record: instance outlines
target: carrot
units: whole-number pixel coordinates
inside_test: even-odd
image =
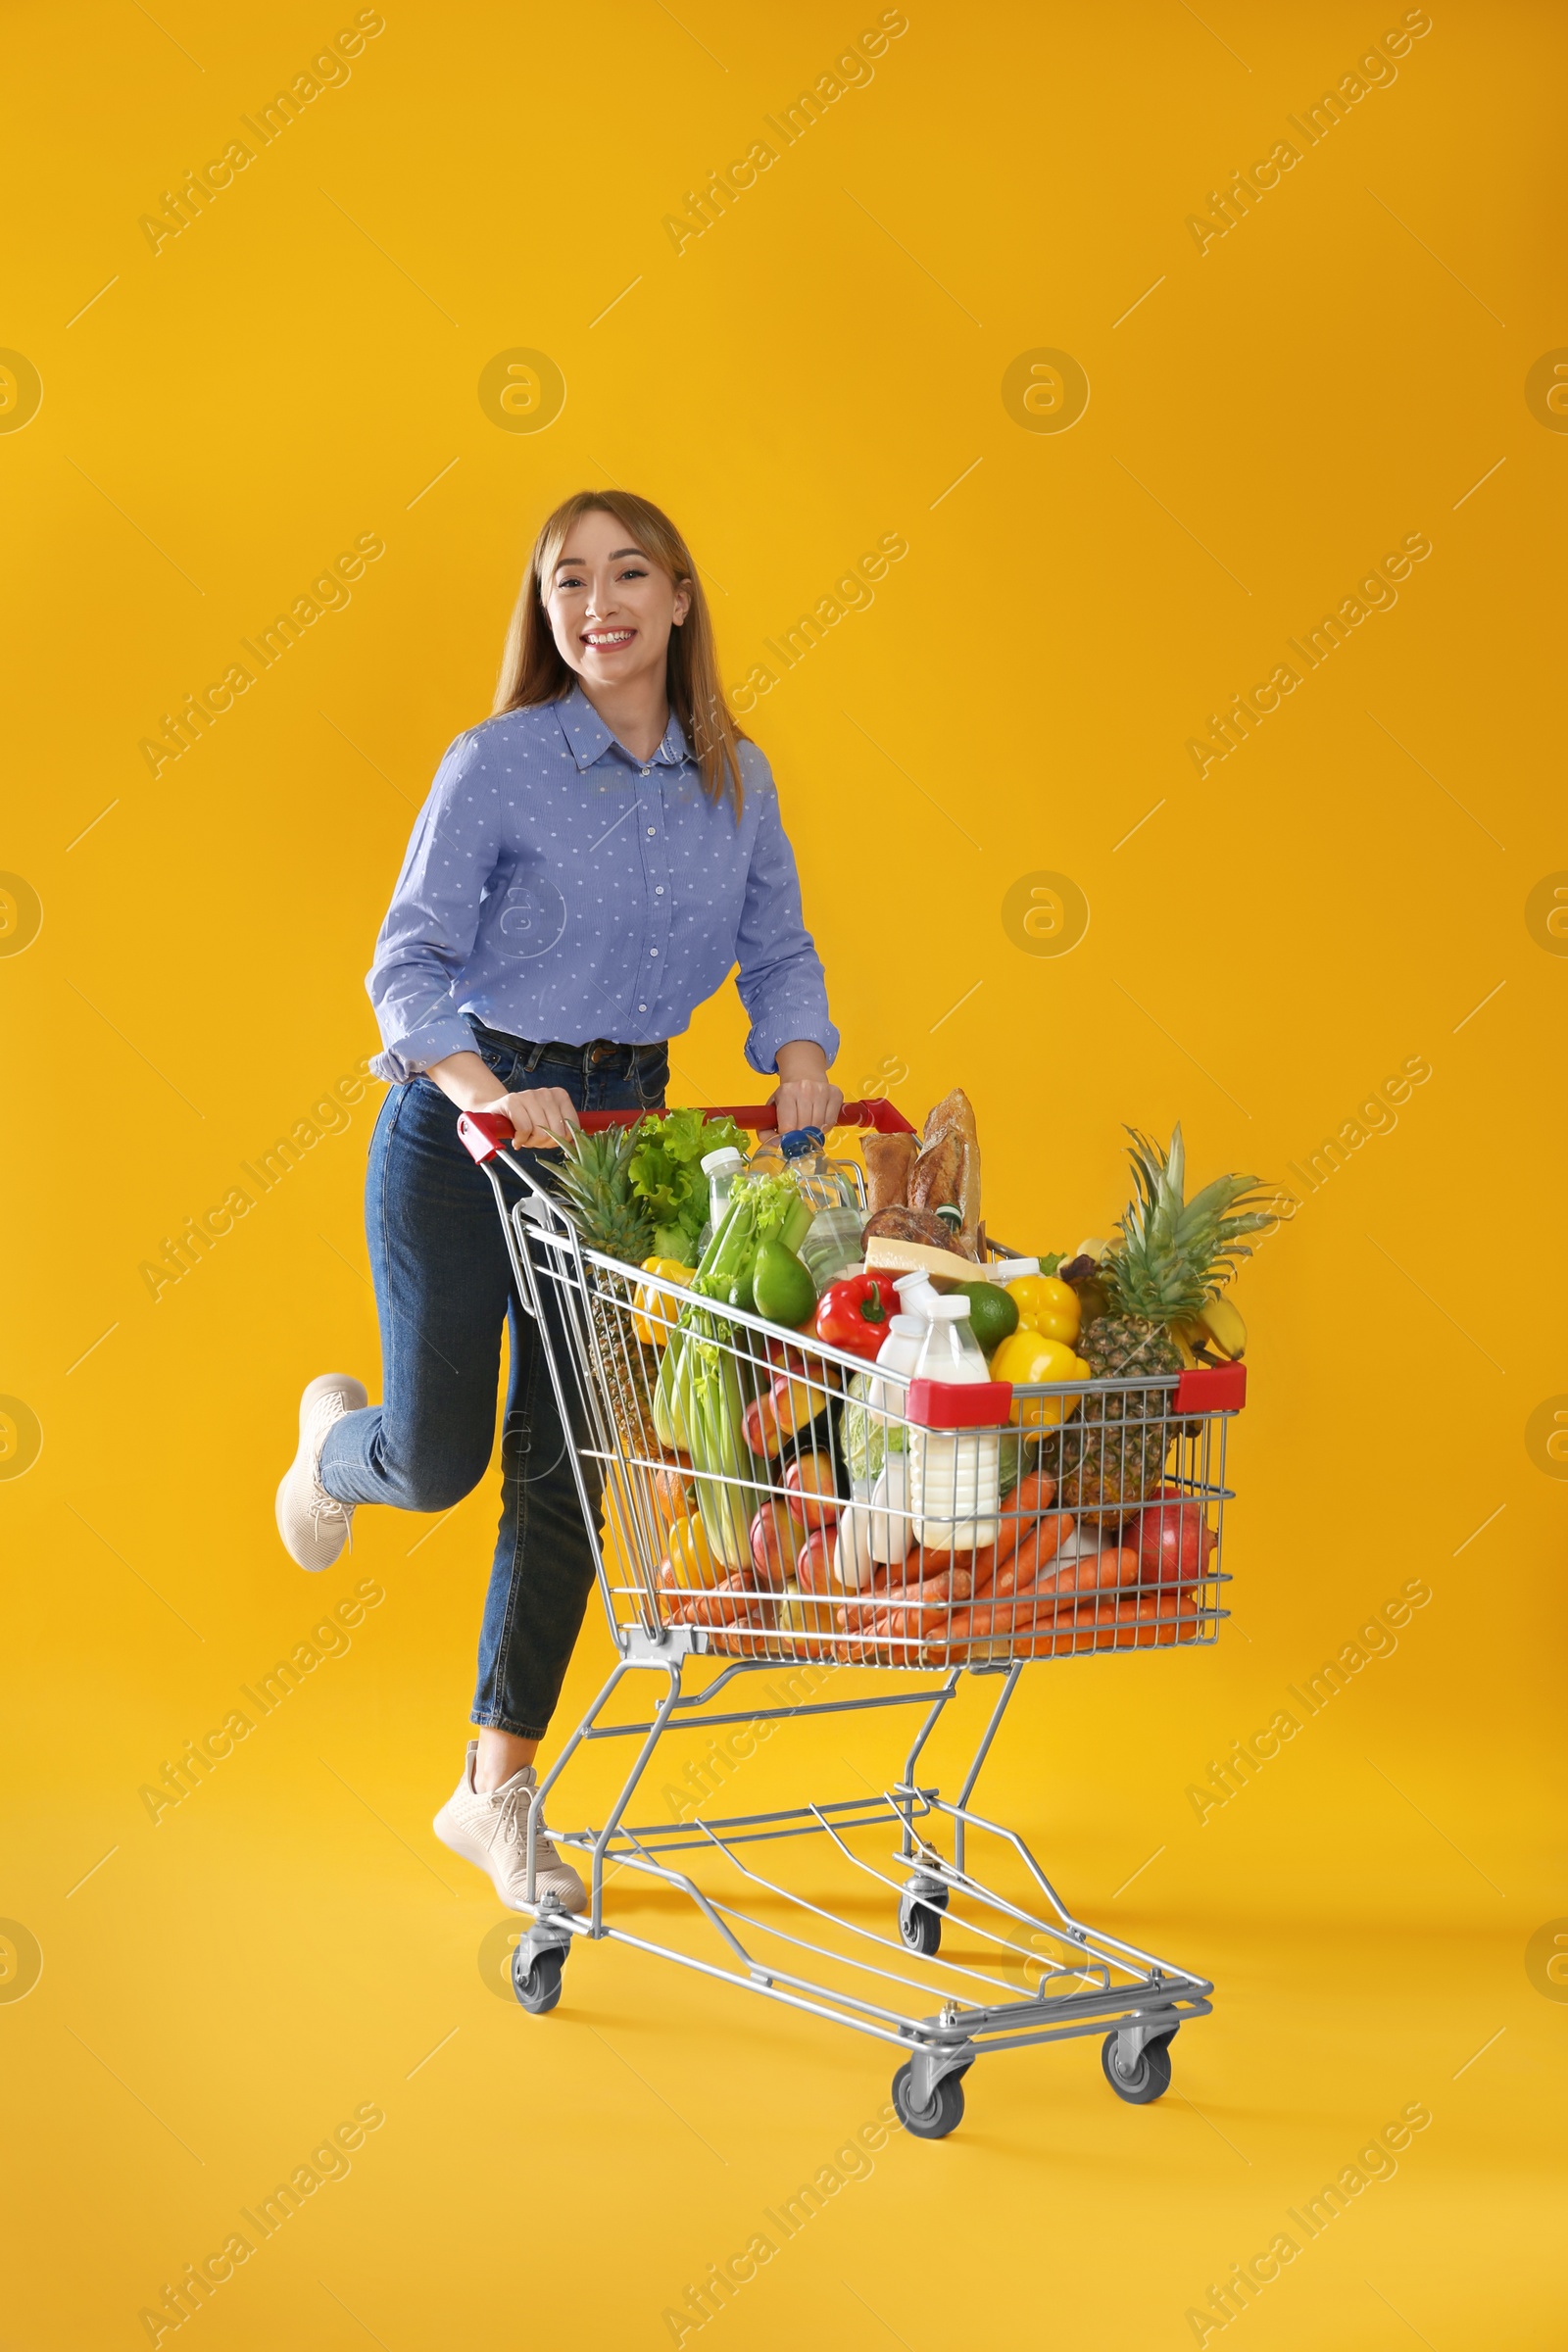
[[[838,1628],[854,1637],[847,1649],[847,1662],[913,1663],[913,1649],[924,1633],[934,1635],[938,1628],[932,1621],[939,1612],[951,1612],[955,1603],[969,1599],[971,1588],[970,1571],[956,1564],[916,1586],[905,1589],[896,1602],[882,1601],[840,1609],[837,1613]]]
[[[990,1590],[999,1600],[1014,1592],[1032,1590],[1042,1572],[1054,1558],[1074,1524],[1070,1514],[1055,1511],[1032,1522],[1010,1556],[998,1565]]]
[[[1126,1588],[1138,1584],[1139,1560],[1136,1551],[1124,1549],[1106,1549],[1065,1563],[1038,1581],[1039,1592],[1068,1594]]]
[[[1047,1473],[1030,1473],[1004,1498],[999,1518],[999,1534],[995,1544],[975,1551],[972,1555],[978,1569],[989,1571],[1009,1559],[1036,1526],[1041,1513],[1049,1509],[1056,1494],[1056,1482]],[[981,1590],[980,1574],[975,1575],[975,1590]],[[937,1558],[953,1556],[937,1552]]]
[[[1013,1657],[1038,1657],[1077,1654],[1112,1649],[1165,1645],[1196,1637],[1200,1619],[1195,1607],[1162,1605],[1158,1595],[1146,1592],[1111,1600],[1108,1595],[1083,1600],[1054,1628],[1045,1627],[1013,1643]]]

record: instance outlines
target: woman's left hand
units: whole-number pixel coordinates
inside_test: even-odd
[[[780,1049],[776,1064],[780,1073],[780,1082],[769,1099],[776,1110],[779,1132],[809,1126],[818,1128],[825,1137],[837,1122],[843,1102],[842,1091],[827,1078],[826,1061],[820,1048],[803,1044]]]

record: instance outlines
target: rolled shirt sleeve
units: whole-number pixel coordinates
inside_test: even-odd
[[[493,785],[486,781],[477,737],[471,732],[458,738],[443,759],[413,832],[367,981],[385,1051],[370,1063],[373,1074],[394,1083],[402,1083],[455,1053],[475,1049],[471,1029],[458,1008],[458,995],[476,937],[482,895],[499,856],[499,807]]]
[[[782,825],[776,790],[765,760],[754,746],[747,746],[744,774],[747,798],[756,808],[757,829],[737,937],[738,992],[752,1024],[745,1050],[748,1061],[760,1074],[775,1074],[777,1051],[787,1042],[802,1040],[819,1043],[830,1065],[839,1052],[839,1033],[830,1019],[823,967],[804,919],[801,890],[794,853]]]

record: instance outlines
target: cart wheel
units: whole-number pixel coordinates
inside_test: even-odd
[[[928,1957],[936,1954],[941,1943],[942,1919],[939,1911],[930,1907],[928,1901],[905,1895],[901,1900],[899,1914],[899,1930],[902,1941],[911,1951]]]
[[[1114,2031],[1104,2038],[1102,2050],[1102,2069],[1109,2083],[1118,2096],[1129,2103],[1148,2104],[1159,2098],[1169,2086],[1171,2078],[1170,2034],[1146,2043],[1131,2073],[1125,2072],[1117,2061],[1118,2034]]]
[[[564,1949],[545,1949],[536,1956],[531,1969],[524,1968],[525,1945],[520,1941],[514,1954],[513,1979],[517,1999],[530,2014],[541,2015],[551,2011],[560,1999]]]
[[[910,2102],[911,2065],[907,2062],[894,2075],[891,2095],[899,2118],[907,2131],[918,2137],[941,2138],[952,2132],[962,2119],[964,2108],[961,2073],[949,2074],[938,2082],[931,2104],[925,2108],[914,2108]]]

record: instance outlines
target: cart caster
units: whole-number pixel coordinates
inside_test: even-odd
[[[1170,2043],[1173,2034],[1147,2042],[1129,2072],[1117,2061],[1119,2034],[1113,2032],[1106,2035],[1102,2048],[1102,2063],[1106,2079],[1118,2096],[1129,2103],[1148,2104],[1159,2098],[1169,2086],[1171,2078]]]
[[[530,2014],[542,2015],[554,2009],[560,1999],[563,1970],[566,1947],[543,1949],[537,1954],[530,1968],[526,1963],[526,1944],[521,1940],[514,1952],[513,1981],[517,1999]]]
[[[892,2099],[900,2122],[913,2135],[935,2139],[949,2135],[962,2120],[964,2109],[962,2075],[968,2071],[967,2067],[943,2077],[937,2084],[930,2105],[924,2108],[913,2107],[910,2098],[911,2065],[906,2061],[895,2074],[892,2084]]]
[[[911,1951],[930,1958],[938,1952],[942,1934],[942,1914],[948,1906],[949,1889],[939,1881],[917,1877],[907,1883],[900,1903],[899,1930],[901,1940]]]

